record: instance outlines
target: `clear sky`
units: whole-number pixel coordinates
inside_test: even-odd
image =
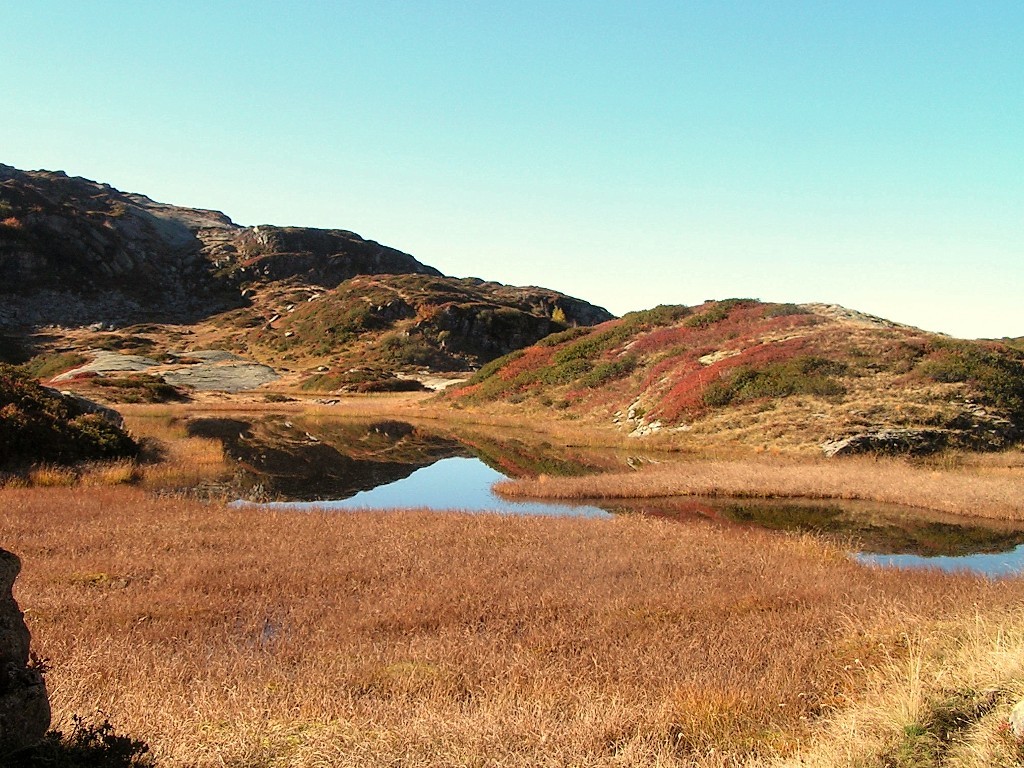
[[[344,228],[406,251],[446,273],[556,288],[616,311],[729,297],[833,302],[932,330],[968,337],[1024,334],[1024,2],[923,0],[590,2],[453,2],[249,2],[0,0],[0,161],[24,169],[64,170],[165,202],[221,209],[241,224],[269,223]]]

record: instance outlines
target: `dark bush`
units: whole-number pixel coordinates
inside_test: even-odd
[[[704,404],[710,407],[722,407],[732,403],[764,398],[781,398],[799,394],[806,394],[824,397],[845,394],[845,387],[832,377],[843,375],[846,371],[845,364],[816,357],[800,357],[792,360],[770,364],[761,369],[745,366],[737,368],[728,377],[710,384],[705,390],[702,397]]]
[[[156,765],[149,753],[149,746],[143,741],[115,733],[113,726],[106,719],[99,725],[87,724],[82,717],[74,716],[73,721],[73,731],[67,735],[55,730],[49,732],[39,745],[7,757],[7,768],[146,768]]]
[[[916,369],[918,374],[933,381],[943,383],[965,383],[970,387],[972,395],[984,404],[1005,410],[1017,418],[1024,418],[1024,355],[1011,348],[975,342],[947,340],[932,343],[928,352]]]
[[[91,413],[77,401],[41,386],[24,373],[9,365],[0,364],[0,466],[18,466],[44,462],[64,464],[87,460],[106,459],[134,456],[138,453],[138,445],[125,431],[99,414]]]

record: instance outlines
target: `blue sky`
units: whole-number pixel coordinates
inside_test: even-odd
[[[0,0],[3,59],[0,161],[25,169],[60,169],[171,203],[221,209],[242,224],[270,223],[345,228],[406,251],[447,273],[556,288],[616,311],[726,297],[833,302],[922,327],[966,337],[1024,335],[1024,2],[513,2],[65,2]]]

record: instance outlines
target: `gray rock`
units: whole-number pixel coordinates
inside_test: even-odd
[[[1004,449],[1024,439],[1024,429],[1009,418],[974,407],[969,402],[967,409],[939,426],[932,428],[884,428],[827,440],[819,445],[826,457],[868,453],[914,455],[926,455],[948,448],[955,448],[976,451],[995,451]]]
[[[1009,719],[1009,724],[1014,735],[1019,739],[1024,738],[1024,700],[1021,700],[1015,705],[1010,714]]]
[[[268,366],[251,362],[239,362],[235,363],[215,364],[201,363],[173,370],[169,370],[162,374],[164,381],[175,386],[187,386],[199,391],[214,391],[235,392],[255,389],[276,380],[280,377],[275,370]]]
[[[102,375],[108,373],[137,373],[144,372],[157,365],[157,361],[147,357],[100,350],[94,352],[94,359],[90,362],[56,376],[52,381],[56,382],[67,381],[86,373],[94,373]]]
[[[21,566],[19,559],[12,553],[0,549],[0,758],[38,743],[49,728],[51,715],[45,683],[39,670],[29,665],[29,652],[30,636],[17,602],[13,598],[12,588]]]
[[[912,429],[886,429],[873,432],[862,433],[825,441],[820,446],[826,457],[872,453],[922,455],[939,451],[948,444],[948,436],[944,430]]]

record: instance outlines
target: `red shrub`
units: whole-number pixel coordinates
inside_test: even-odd
[[[555,350],[545,347],[532,347],[527,349],[523,355],[507,364],[496,373],[502,381],[511,381],[524,372],[537,370],[550,362]]]

